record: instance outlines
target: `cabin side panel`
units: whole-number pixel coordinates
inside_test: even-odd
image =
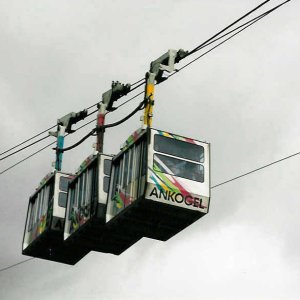
[[[47,180],[43,180],[40,186],[34,194],[30,198],[29,202],[26,222],[24,235],[23,248],[24,249],[29,245],[48,229],[50,225],[52,217],[52,207],[51,202],[53,197],[54,185],[54,175],[50,175],[52,176],[47,176]]]
[[[113,158],[109,193],[106,217],[106,222],[110,221],[113,217],[117,215],[138,199],[144,195],[147,169],[147,156],[148,148],[147,135],[145,131],[141,137],[128,147],[126,147],[114,160]]]
[[[210,185],[209,164],[210,160],[209,149],[209,144],[158,130],[151,129],[151,136],[148,154],[148,169],[146,199],[197,211],[204,213],[208,212],[210,196]]]
[[[77,175],[69,185],[67,204],[66,210],[64,232],[64,238],[67,238],[73,233],[81,226],[85,224],[91,217],[94,213],[96,208],[97,194],[97,173],[98,163],[97,157],[89,158],[88,164],[85,164],[85,166],[80,168],[80,171]]]

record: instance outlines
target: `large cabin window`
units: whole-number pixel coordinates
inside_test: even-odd
[[[43,189],[39,192],[38,201],[38,205],[37,218],[37,222],[39,222],[41,216],[41,212],[43,203],[43,193],[44,189]]]
[[[158,153],[154,155],[153,167],[155,171],[164,173],[184,178],[191,180],[200,182],[204,182],[204,166],[200,163],[204,163],[204,147],[190,142],[168,137],[161,135],[156,134],[154,137],[154,150],[163,154],[158,154]]]
[[[84,178],[83,176],[84,174],[82,173],[78,181],[79,194],[78,195],[78,206],[79,208],[82,204],[83,190],[83,182]]]
[[[104,159],[104,165],[103,170],[105,175],[110,176],[111,168],[111,160],[109,159]]]
[[[83,189],[82,193],[82,197],[81,206],[85,206],[87,203],[86,195],[87,185],[87,171],[85,171],[83,175],[83,183],[82,181],[83,186],[82,191]]]
[[[49,193],[47,206],[48,204],[50,208],[51,207],[53,203],[54,189],[55,188],[54,183],[54,179],[52,178],[50,183],[49,184]]]
[[[134,201],[144,193],[145,187],[147,168],[147,144],[146,136],[142,137],[132,145],[121,153],[117,158],[113,160],[112,176],[109,184],[110,188],[110,199],[113,203],[112,204],[111,213],[114,215]]]
[[[59,192],[58,201],[58,205],[61,207],[66,208],[67,198],[67,193],[63,192]]]
[[[30,216],[29,220],[28,231],[31,231],[33,227],[35,218],[36,202],[36,195],[34,200],[30,200],[32,201],[30,204]]]
[[[118,190],[118,185],[117,187],[118,183],[120,174],[119,169],[120,169],[120,165],[118,164],[117,164],[114,169],[113,180],[113,188],[112,192],[113,190],[113,196]]]
[[[140,143],[136,145],[135,146],[135,163],[134,178],[135,180],[138,179],[139,175],[140,168],[141,154],[141,143]]]
[[[92,177],[92,169],[88,169],[86,172],[86,192],[85,201],[85,205],[88,205],[90,203],[91,199],[91,192],[92,180],[91,175]]]
[[[200,182],[204,182],[204,168],[201,164],[197,164],[187,161],[179,159],[169,156],[159,154],[155,154],[154,157],[154,171],[156,171],[173,175]]]
[[[45,188],[43,198],[43,204],[42,211],[42,215],[45,215],[47,211],[49,198],[49,194],[50,188],[48,184]]]
[[[41,196],[41,192],[39,192],[37,197],[35,201],[36,203],[35,218],[35,222],[36,224],[39,220],[39,216],[40,204],[41,204],[40,201]]]
[[[92,175],[91,192],[91,199],[90,197],[91,205],[91,214],[94,214],[95,212],[96,207],[98,200],[98,174],[97,169],[95,163],[92,168]]]
[[[111,160],[107,159],[105,159],[104,162],[103,170],[105,177],[104,175],[103,182],[103,191],[106,193],[108,193],[109,188],[109,184],[111,172]]]
[[[123,163],[124,161],[122,157],[119,162],[119,166],[120,166],[119,168],[118,177],[116,189],[118,191],[120,191],[122,184],[123,170],[124,168]]]
[[[74,205],[72,206],[77,207],[78,207],[78,203],[79,187],[79,179],[77,179],[75,184],[74,185],[74,203],[73,201]]]
[[[106,193],[108,193],[109,189],[109,184],[110,178],[108,176],[104,176],[103,181],[103,191]]]
[[[73,187],[69,189],[69,195],[70,193],[69,200],[70,201],[69,214],[68,219],[71,220],[72,210],[73,207],[75,203],[75,188]]]
[[[61,207],[65,208],[66,206],[67,200],[67,196],[68,186],[71,179],[66,177],[61,176],[60,179],[59,184],[59,188],[61,192],[59,192],[58,201],[58,205]]]
[[[186,159],[200,163],[204,163],[204,149],[202,146],[168,137],[156,134],[154,137],[154,149],[155,151]]]
[[[70,179],[66,177],[61,176],[60,179],[59,185],[59,189],[62,191],[67,192],[68,188],[68,185],[70,181]]]
[[[123,170],[123,175],[122,188],[124,189],[127,185],[128,170],[129,160],[129,154],[127,151],[124,155]]]

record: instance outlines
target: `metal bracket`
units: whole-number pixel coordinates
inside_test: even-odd
[[[150,65],[150,69],[149,73],[153,73],[155,75],[155,79],[157,83],[158,84],[162,82],[168,78],[162,76],[164,71],[170,73],[174,71],[175,71],[175,69],[174,65],[187,55],[188,52],[183,50],[183,49],[178,50],[170,49],[170,50],[154,61],[152,61]]]
[[[75,131],[73,130],[72,129],[72,125],[77,123],[78,121],[82,120],[86,117],[88,113],[87,109],[86,109],[76,113],[72,112],[68,114],[57,120],[57,124],[58,126],[60,125],[65,127],[65,132],[68,133],[72,133]],[[58,131],[54,131],[56,132],[49,132],[49,135],[57,137],[58,133]]]
[[[108,111],[112,111],[116,109],[113,107],[113,103],[123,96],[127,95],[131,88],[131,85],[129,84],[121,84],[121,83],[117,81],[115,83],[113,80],[112,84],[112,88],[104,93],[102,95],[102,103],[106,106],[106,110]]]
[[[71,127],[79,121],[83,120],[87,115],[88,113],[87,109],[86,109],[76,113],[72,112],[65,116],[59,119],[58,118],[57,124],[60,125],[65,126],[66,128],[65,132],[70,133],[74,132]]]

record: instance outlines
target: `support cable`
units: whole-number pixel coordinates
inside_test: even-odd
[[[0,158],[0,161],[4,160],[9,157],[22,151],[50,137],[49,133],[48,135],[25,146],[5,156]],[[140,92],[140,93],[129,99],[120,105],[114,108],[117,109],[122,106],[131,101],[135,98],[143,93],[144,92]],[[10,149],[9,149],[2,153],[3,154],[4,154],[10,151],[27,142],[31,140],[29,139],[22,143],[15,146]],[[87,117],[97,112],[99,110],[97,109],[87,114]],[[132,91],[144,84],[144,82],[143,82],[131,90]],[[46,130],[35,136],[36,137],[41,134],[48,131],[49,130]],[[88,124],[93,123],[91,122],[97,120],[95,119],[87,123]],[[51,129],[57,126],[58,125],[56,125],[48,129]],[[77,128],[78,129],[83,127],[87,125],[84,125],[84,126]],[[98,104],[94,104],[92,107]],[[74,133],[76,131],[75,129]],[[32,140],[34,138],[33,136]]]
[[[257,10],[264,5],[269,2],[271,1],[269,0],[263,2],[262,3],[253,9],[246,13],[246,14],[239,18],[235,21],[211,37],[189,52],[187,55],[188,56],[194,53],[200,49],[206,44],[222,33],[224,32],[231,27],[236,24],[240,21],[248,16],[252,13]]]
[[[39,133],[33,136],[14,146],[0,153],[0,157],[1,156],[23,145],[41,135],[44,133],[46,133],[57,126],[57,124],[54,125]],[[130,93],[145,83],[145,78],[143,78],[130,85],[132,86],[138,84],[138,85],[131,89],[128,93],[129,94]],[[45,137],[13,153],[8,156],[4,157],[0,159],[1,160],[5,159],[5,158],[10,156],[23,150],[41,141],[47,137]],[[98,102],[86,108],[88,110],[98,105],[99,102]],[[88,116],[98,111],[96,110],[86,115]],[[49,137],[50,135],[46,136]],[[129,99],[128,103],[130,101]]]
[[[76,147],[82,143],[96,132],[100,130],[117,126],[125,122],[126,121],[139,111],[143,109],[145,105],[146,101],[144,99],[132,112],[122,119],[116,122],[110,124],[106,124],[93,129],[86,135],[80,140],[71,146],[61,149],[53,148],[53,150],[58,150],[59,152],[63,152],[68,151]]]
[[[259,20],[264,17],[272,11],[269,11],[245,23],[225,34],[218,38],[214,40],[210,40],[210,42],[206,44],[203,43],[201,47],[197,51],[211,44],[224,37],[240,28],[243,28],[237,32],[217,45],[198,57],[182,67],[176,70],[177,71],[168,76],[168,78],[172,76],[188,66],[194,62],[210,52],[236,35]],[[48,135],[16,151],[9,154],[4,157],[0,158],[0,162],[1,161],[29,147],[34,145],[39,142],[49,137],[51,135]],[[120,105],[116,107],[116,109],[124,105],[136,97],[144,93],[142,92],[141,92],[123,103]],[[27,140],[12,148],[0,154],[8,153],[6,152],[8,152],[16,147],[20,146],[20,145],[25,143],[31,139],[27,139]],[[137,83],[141,81],[144,81],[131,90],[132,91],[136,89],[145,83],[144,79],[139,80],[135,83]],[[42,134],[43,133],[48,131],[48,129],[34,136],[33,138],[38,136]],[[87,115],[89,116],[97,112],[97,110],[93,111]],[[95,104],[86,109],[89,109],[93,107],[98,104]],[[54,128],[56,125],[55,126],[48,128],[50,129]]]
[[[300,152],[299,152],[292,154],[283,158],[277,160],[273,162],[267,164],[255,169],[240,175],[225,181],[215,185],[210,188],[213,189],[215,188],[223,185],[236,180],[240,178],[244,177],[251,174],[268,167],[283,161],[296,156],[300,154]]]
[[[141,78],[141,79],[130,85],[132,86],[144,80],[145,80],[145,78]]]
[[[48,148],[56,143],[56,141],[54,141],[50,143],[33,153],[21,160],[5,169],[0,172],[0,176],[1,175],[25,161],[39,153],[45,149]],[[83,128],[93,122],[95,122],[96,119],[94,119],[77,128],[75,131],[77,131]],[[67,137],[70,134],[66,134]]]
[[[9,167],[5,169],[0,172],[0,175],[4,174],[4,173],[13,168],[21,163],[34,156],[45,149],[56,143],[56,141],[53,142],[49,144],[48,144],[42,148],[28,156],[14,164]]]
[[[42,134],[47,132],[56,127],[58,125],[55,125],[37,134],[30,138],[29,138],[22,142],[14,146],[9,149],[5,150],[4,152],[0,153],[0,156],[7,153],[8,152],[18,147],[35,138],[41,135]]]
[[[57,142],[55,141],[51,143],[50,143],[33,153],[21,160],[5,169],[1,171],[0,170],[0,175],[1,175],[25,161],[39,153],[45,149],[55,144]],[[94,119],[77,128],[75,131],[77,131],[92,123],[96,121],[96,119]],[[143,92],[140,93],[127,100],[126,103],[133,100],[134,99],[138,96],[142,94]],[[120,105],[116,108],[118,108],[125,104],[125,103]],[[93,113],[97,112],[99,110],[95,110]],[[66,134],[67,137],[70,134]],[[91,115],[92,113],[88,114]]]
[[[46,136],[37,140],[36,141],[21,148],[1,158],[0,157],[0,161],[1,161],[13,155],[18,153],[19,152],[20,152],[25,149],[34,145],[44,140],[49,137],[51,136],[49,135],[47,136]]]
[[[0,272],[2,272],[17,266],[24,263],[29,261],[35,259],[34,257],[27,259],[19,262],[12,265],[10,265],[4,268],[0,269]]]
[[[167,78],[169,78],[173,76],[185,68],[204,56],[223,44],[232,38],[252,25],[268,15],[272,12],[277,9],[291,0],[288,0],[284,2],[269,10],[264,13],[237,27],[231,31],[205,45],[201,46],[203,48],[218,40],[239,29],[238,31],[231,35],[227,38],[210,49],[194,59],[176,70],[174,73],[170,74]]]
[[[134,99],[139,96],[145,93],[144,92],[143,90],[142,92],[141,92],[137,94],[131,98],[127,100],[115,108],[117,109],[121,107]]]
[[[173,73],[168,76],[167,78],[171,77],[194,62],[210,52],[218,47],[236,35],[244,30],[258,21],[291,0],[287,0],[278,5],[262,14],[241,25],[219,37],[215,39],[214,38],[235,24],[242,19],[249,15],[249,14],[263,5],[269,1],[266,1],[259,6],[254,9],[228,26],[200,45],[190,52],[188,55],[197,51],[217,41],[231,33],[237,30],[238,31],[212,48],[207,51],[191,61],[185,65],[178,69]],[[141,79],[136,82],[133,85],[140,83],[140,84],[131,90],[132,91],[144,84],[144,80],[145,79]],[[143,91],[132,98],[126,101],[120,105],[116,107],[116,109],[124,105],[139,95],[143,93]],[[30,140],[30,138],[22,143],[0,154],[1,155]],[[28,148],[31,145],[27,145],[29,146],[24,147],[18,151],[14,152],[10,156],[19,152],[24,149]],[[46,137],[31,144],[33,145],[42,140],[46,138]],[[89,109],[93,107],[98,104],[94,104],[87,109]],[[95,114],[96,110],[87,115]],[[35,137],[47,131],[48,129],[41,133],[35,136]],[[7,156],[1,159],[2,160],[8,156]],[[51,129],[57,125],[50,128]],[[142,83],[139,82],[143,81]]]
[[[253,9],[226,27],[189,52],[186,56],[186,57],[194,53],[218,40],[223,37],[243,26],[255,20],[256,21],[252,23],[254,23],[264,17],[271,12],[290,1],[292,0],[288,0],[280,4],[259,16],[247,22],[233,30],[214,40],[214,38],[215,38],[240,21],[261,7],[265,4],[271,0],[267,0],[262,3],[258,6]],[[56,127],[56,125],[53,125],[53,126],[30,138],[12,147],[1,153],[0,152],[0,156],[7,153],[16,148],[35,138],[40,135]],[[201,56],[197,58],[191,62],[181,68],[177,70],[177,72],[181,70],[190,64],[204,55],[201,55]],[[144,81],[144,78],[141,78],[141,79],[133,83],[132,86]],[[144,82],[133,88],[130,92],[131,92],[140,86],[144,84]],[[98,104],[98,102],[86,108],[86,109],[90,109]],[[173,76],[176,73],[172,73],[169,77]],[[215,47],[211,49],[215,49],[218,45]],[[125,104],[120,105],[121,106]],[[222,43],[219,44],[221,45]]]

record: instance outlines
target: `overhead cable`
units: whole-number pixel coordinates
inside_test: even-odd
[[[35,259],[34,257],[27,259],[14,264],[1,269],[0,268],[0,272],[2,272],[17,266],[24,263],[29,261]]]
[[[42,151],[47,148],[55,144],[57,142],[55,141],[49,144],[48,144],[37,151],[33,153],[21,160],[5,169],[1,171],[0,170],[0,175],[1,175],[18,165],[23,162],[34,156]],[[90,121],[79,127],[74,130],[77,131],[92,123],[96,121],[96,119],[94,119]],[[138,96],[142,94],[144,92],[140,92],[142,93],[137,94],[131,98],[126,101],[127,104],[128,102],[133,100],[134,99]],[[116,108],[118,108],[125,104],[125,103],[123,103]],[[98,110],[96,110],[92,113],[94,113]],[[67,137],[70,134],[66,134]]]
[[[223,185],[241,178],[251,174],[268,167],[272,165],[276,164],[283,161],[296,156],[300,154],[300,152],[298,152],[293,154],[277,160],[273,162],[267,164],[255,169],[240,175],[225,181],[215,185],[210,188],[212,189]]]
[[[44,140],[49,137],[51,136],[49,135],[47,136],[46,136],[37,140],[34,142],[25,146],[24,147],[13,152],[1,158],[0,157],[0,161],[1,161],[13,155],[18,153],[19,152],[20,152],[25,149],[34,145]]]
[[[8,149],[1,153],[0,154],[1,155],[5,154],[14,149],[18,147],[35,138],[43,134],[56,127],[56,125],[55,125],[51,127],[50,127],[47,129],[37,134],[32,137],[27,139],[20,143],[14,146],[9,149]]]
[[[4,174],[4,173],[13,168],[21,163],[34,156],[45,149],[56,143],[56,141],[53,142],[49,144],[48,144],[42,148],[28,156],[14,164],[9,167],[5,169],[0,172],[0,175]]]
[[[35,141],[30,144],[27,145],[11,153],[1,158],[0,157],[0,161],[4,160],[9,157],[22,151],[44,140],[45,140],[45,139],[50,137],[49,133],[48,135]],[[93,111],[88,114],[87,113],[87,117],[97,112],[98,110],[98,109]],[[73,133],[77,131],[79,128],[78,129],[73,131]]]
[[[41,135],[44,133],[49,132],[49,131],[57,126],[57,124],[54,125],[31,137],[12,147],[0,153],[0,157],[1,156],[23,145]],[[131,93],[133,91],[145,83],[143,82],[142,83],[139,82],[143,81],[145,81],[145,78],[143,78],[130,85],[132,86],[137,84],[140,83],[139,85],[136,86],[130,90],[127,94]],[[41,141],[46,138],[46,137],[33,143],[1,159],[0,160],[2,160],[27,148]],[[86,108],[88,110],[98,105],[99,102],[97,102]],[[88,114],[88,116],[96,112],[97,110]],[[46,136],[49,137],[50,135]]]
[[[48,148],[56,143],[56,141],[54,141],[50,143],[38,150],[21,160],[5,169],[1,171],[0,170],[0,175],[4,174],[5,173],[11,169],[15,167],[21,163],[25,161],[39,153],[45,149]],[[77,131],[83,128],[96,120],[97,119],[94,119],[77,128],[75,131]],[[67,137],[70,134],[66,134]]]
[[[143,100],[132,112],[122,119],[116,122],[110,124],[106,124],[93,129],[94,130],[92,130],[80,140],[71,146],[67,147],[63,149],[58,149],[58,151],[63,152],[68,151],[76,147],[82,143],[96,132],[100,130],[117,126],[125,122],[140,110],[144,108],[145,102],[145,100]],[[54,148],[54,150],[57,150],[57,148]]]
[[[262,3],[253,9],[246,13],[246,14],[239,18],[235,21],[211,37],[189,52],[187,55],[188,56],[199,50],[199,49],[212,40],[219,35],[224,32],[231,27],[236,24],[240,21],[248,16],[252,13],[260,8],[267,3],[271,1],[269,0],[263,2]]]
[[[203,43],[190,52],[189,53],[195,52],[217,41],[231,33],[235,32],[235,33],[215,46],[183,66],[175,71],[175,72],[169,75],[168,78],[173,76],[177,73],[191,64],[202,57],[218,47],[235,36],[236,35],[266,16],[291,0],[287,0],[278,5],[271,9],[252,19],[219,37],[215,39],[213,38],[221,34],[226,30],[231,27],[246,16],[263,5],[268,1],[263,2],[262,4],[254,9],[225,28]],[[143,91],[125,102],[115,108],[118,108],[124,105],[139,95],[143,93]],[[140,86],[145,82],[139,83],[145,79],[141,79],[133,84],[141,83],[136,87],[133,90]],[[89,109],[98,104],[94,104],[87,109]],[[89,114],[95,113],[97,110]],[[16,151],[17,154],[20,151]],[[234,31],[238,30],[237,32]]]
[[[194,59],[176,70],[174,73],[170,74],[167,78],[169,78],[173,76],[183,69],[190,65],[210,52],[223,44],[232,38],[252,25],[268,15],[272,12],[274,11],[291,0],[288,0],[284,2],[267,11],[262,14],[239,26],[229,32],[218,38],[205,45],[203,45],[201,49],[222,38],[233,32],[235,33],[231,35],[227,38],[199,56]],[[236,32],[235,32],[238,29],[240,29]]]
[[[141,92],[137,94],[131,98],[127,100],[121,104],[116,107],[116,109],[120,108],[121,107],[134,99],[139,96],[145,93],[144,92],[143,90],[142,92]]]
[[[136,84],[141,82],[141,81],[145,80],[145,78],[141,78],[141,79],[137,81],[132,84],[131,85],[131,86],[136,85]]]

